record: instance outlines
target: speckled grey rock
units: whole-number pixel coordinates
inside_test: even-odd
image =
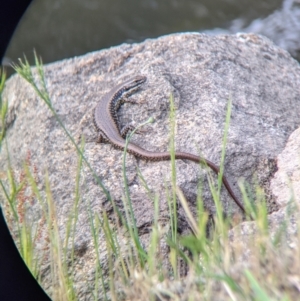
[[[113,149],[109,144],[96,144],[97,136],[92,120],[92,112],[99,99],[115,85],[133,75],[144,74],[148,79],[142,89],[132,96],[140,105],[125,104],[120,110],[119,114],[122,125],[132,121],[138,124],[153,116],[157,122],[148,126],[146,132],[134,137],[135,142],[146,149],[156,151],[167,151],[169,143],[169,97],[173,94],[176,107],[176,149],[202,155],[216,164],[220,163],[225,118],[228,101],[232,99],[232,111],[225,158],[225,172],[235,192],[239,197],[238,180],[250,182],[257,181],[267,190],[270,211],[278,208],[270,191],[269,183],[276,169],[276,157],[283,149],[290,134],[299,125],[300,107],[300,69],[298,63],[285,51],[277,47],[267,39],[253,34],[242,34],[211,37],[195,33],[171,35],[133,45],[124,44],[120,46],[44,66],[46,80],[53,106],[66,127],[79,143],[85,137],[85,156],[123,213],[122,198],[124,194],[122,172],[122,151]],[[18,76],[13,76],[6,84],[3,98],[9,100],[9,110],[7,138],[12,166],[16,174],[21,172],[25,159],[30,155],[30,160],[35,169],[40,190],[45,191],[45,171],[48,171],[53,199],[55,203],[61,237],[65,235],[65,225],[75,200],[75,182],[78,158],[76,151],[45,104],[40,100],[29,85]],[[151,191],[159,195],[160,217],[161,224],[168,225],[168,208],[165,191],[171,186],[170,162],[145,162],[128,155],[127,160],[127,175],[134,212],[143,240],[147,245],[148,230],[153,220],[153,203],[137,172],[138,166]],[[75,281],[79,293],[89,300],[91,279],[95,270],[95,259],[91,234],[88,209],[99,215],[104,211],[110,216],[113,212],[106,196],[96,183],[88,168],[84,166],[81,173],[79,212],[75,241],[78,262]],[[179,160],[177,164],[177,184],[183,191],[193,211],[196,202],[198,182],[203,182],[203,198],[206,207],[213,215],[214,207],[206,178],[206,171],[193,163]],[[226,212],[235,212],[238,208],[223,188],[221,198]],[[183,210],[178,208],[180,232],[187,231],[188,226]],[[105,244],[101,244],[99,252],[104,271],[107,266]],[[3,171],[7,167],[7,157],[4,150],[1,155],[0,166]],[[37,222],[40,216],[32,210],[31,218]],[[105,240],[101,231],[100,241]]]
[[[296,202],[300,207],[300,128],[292,133],[287,142],[286,146],[283,151],[279,154],[277,162],[278,170],[275,175],[271,182],[271,187],[272,192],[276,199],[276,202],[282,207],[288,206],[290,202]]]
[[[289,249],[293,250],[297,247],[299,239],[299,228],[300,214],[299,210],[300,206],[300,127],[290,135],[290,136],[283,151],[277,156],[277,165],[278,169],[271,181],[270,187],[270,191],[279,207],[278,211],[274,212],[268,216],[268,230],[271,237],[273,238],[279,235],[283,236],[282,245],[287,245]],[[229,236],[233,244],[243,248],[243,252],[240,252],[243,256],[242,264],[244,268],[249,264],[251,251],[249,247],[256,239],[258,233],[260,233],[259,228],[255,222],[249,222],[244,222],[229,231]]]

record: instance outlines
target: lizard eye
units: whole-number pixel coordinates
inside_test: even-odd
[[[136,79],[136,83],[139,84],[141,84],[145,82],[146,81],[146,77],[144,76],[138,76]]]

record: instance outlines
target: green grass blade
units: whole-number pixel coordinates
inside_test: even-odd
[[[250,283],[254,296],[254,300],[259,301],[273,301],[261,287],[255,278],[249,270],[245,270],[245,275]]]

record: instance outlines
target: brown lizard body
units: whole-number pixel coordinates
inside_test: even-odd
[[[121,104],[126,101],[125,98],[139,88],[146,80],[146,76],[137,76],[116,86],[101,98],[95,109],[94,118],[94,123],[99,133],[99,140],[102,141],[108,142],[116,148],[124,150],[125,144],[125,138],[129,130],[132,130],[132,126],[128,126],[121,130],[119,128],[119,124],[117,115],[117,111]],[[129,143],[127,150],[129,153],[141,159],[153,161],[163,161],[170,160],[171,156],[169,152],[154,152],[146,150],[133,143]],[[209,166],[217,175],[220,171],[219,167],[207,159],[185,152],[175,151],[175,159],[186,159],[194,162],[203,164]],[[228,192],[241,210],[245,213],[245,210],[243,206],[239,201],[232,190],[225,176],[223,174],[222,181]]]

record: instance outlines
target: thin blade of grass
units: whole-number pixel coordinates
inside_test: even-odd
[[[255,278],[250,271],[246,269],[244,272],[249,282],[253,292],[255,299],[255,300],[264,301],[273,301],[261,287]]]
[[[125,200],[124,204],[126,219],[127,228],[129,231],[130,235],[134,242],[138,252],[138,256],[140,260],[140,263],[142,267],[145,265],[145,260],[147,257],[146,253],[143,248],[140,241],[137,227],[131,200],[129,190],[128,183],[126,175],[126,161],[128,146],[132,137],[139,128],[150,123],[153,123],[153,118],[149,118],[149,119],[136,127],[126,138],[123,154],[123,158],[122,167],[124,185],[125,193]],[[126,209],[129,208],[129,210]]]
[[[53,106],[52,105],[50,97],[47,88],[45,80],[43,66],[41,60],[40,61],[35,53],[35,60],[38,76],[38,81],[35,80],[30,66],[28,60],[24,57],[24,62],[19,58],[19,65],[15,64],[13,66],[17,73],[27,81],[33,88],[37,94],[46,104],[69,139],[75,148],[78,154],[80,155],[92,174],[94,178],[110,202],[113,203],[113,202],[109,193],[100,179],[92,168],[88,161],[70,133],[65,126],[57,114]]]

